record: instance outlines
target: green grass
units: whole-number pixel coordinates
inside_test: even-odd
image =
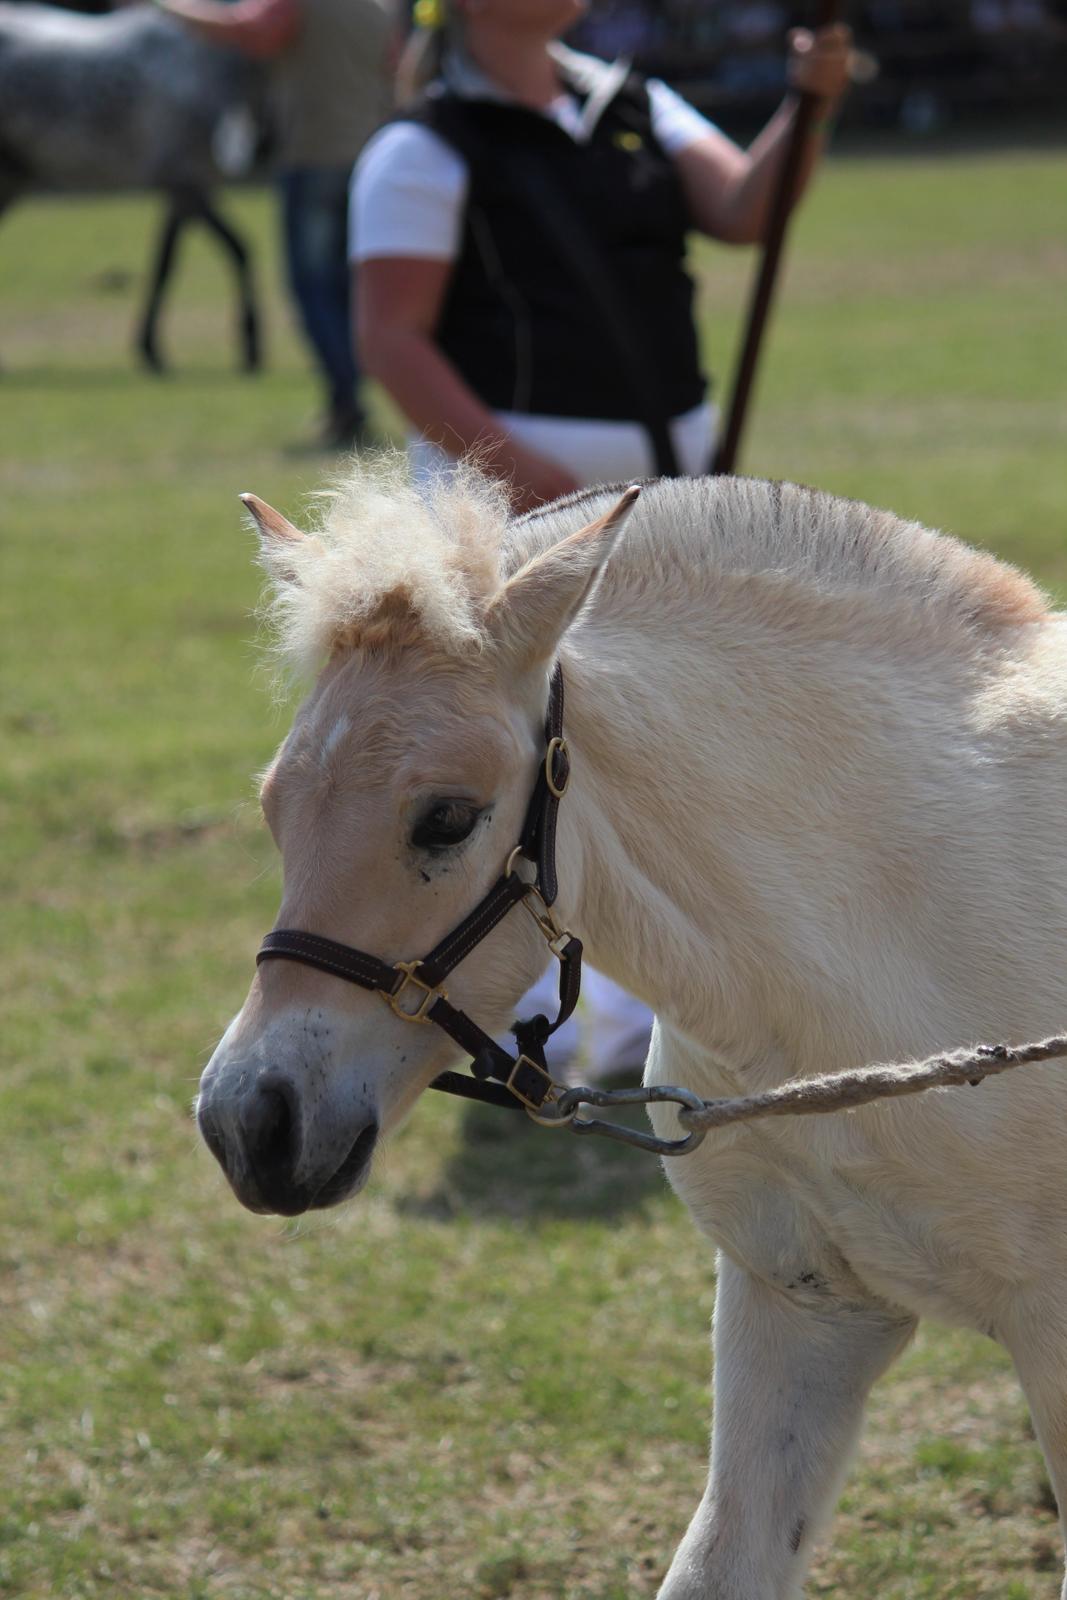
[[[176,373],[155,383],[128,365],[129,325],[152,213],[142,202],[53,203],[13,212],[0,242],[0,449],[1,887],[4,911],[0,1206],[0,1596],[241,1600],[615,1600],[652,1593],[703,1485],[713,1263],[647,1156],[556,1140],[491,1113],[426,1102],[383,1158],[371,1190],[354,1208],[290,1225],[242,1213],[196,1138],[189,1109],[200,1067],[247,986],[256,938],[273,920],[278,878],[249,783],[285,727],[255,667],[253,571],[234,496],[247,487],[294,512],[324,465],[288,447],[308,427],[316,398],[271,277],[271,370],[257,382],[233,374],[223,270],[204,245],[190,246],[167,335]],[[1067,352],[1062,313],[1067,206],[1059,151],[928,159],[840,159],[826,173],[797,227],[744,461],[750,471],[801,478],[947,527],[1018,560],[1067,593]],[[862,1449],[812,1595],[1034,1600],[1056,1594],[1058,1547],[1051,1497],[1017,1386],[1001,1354],[978,1338],[929,1328],[876,1393]],[[748,262],[718,249],[697,255],[713,365],[729,367]],[[234,206],[272,257],[270,198],[251,194]]]

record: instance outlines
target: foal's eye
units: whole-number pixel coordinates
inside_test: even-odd
[[[417,822],[412,833],[412,844],[417,848],[440,851],[457,845],[469,836],[482,813],[479,808],[463,801],[440,801],[431,806]]]

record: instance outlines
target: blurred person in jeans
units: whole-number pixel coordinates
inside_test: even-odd
[[[353,334],[346,240],[349,181],[353,165],[365,142],[389,109],[386,57],[393,19],[389,0],[171,0],[158,0],[159,5],[211,40],[272,64],[280,108],[280,183],[284,251],[290,290],[326,389],[320,444],[341,449],[357,442],[364,425]]]

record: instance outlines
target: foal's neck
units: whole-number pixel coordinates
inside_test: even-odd
[[[580,884],[573,918],[594,964],[645,999],[662,1018],[723,1055],[748,1060],[783,1051],[803,1070],[829,1070],[824,1041],[831,1034],[842,1066],[878,1056],[891,1015],[894,974],[909,977],[918,937],[936,945],[946,933],[921,876],[924,800],[950,758],[947,730],[939,745],[926,662],[899,661],[810,627],[794,632],[725,599],[699,616],[694,607],[630,614],[622,628],[594,615],[564,647],[568,734],[575,754],[573,788],[561,830],[561,884]],[[951,729],[953,689],[946,676],[943,729]],[[915,1010],[915,1030],[940,1026]],[[944,793],[964,810],[948,776]]]
[[[628,633],[624,650],[617,655],[587,637],[580,651],[564,653],[564,670],[568,693],[567,736],[575,752],[573,792],[564,804],[560,848],[560,885],[581,884],[574,916],[591,961],[684,1030],[701,1036],[717,1025],[729,1003],[721,983],[735,965],[727,930],[743,904],[743,885],[736,866],[709,828],[714,740],[703,739],[689,695],[663,690],[665,665],[671,682],[684,678],[669,641]]]
[[[1039,875],[1003,871],[1001,813],[1043,827],[1025,772],[1064,746],[1054,715],[1038,720],[1027,696],[1036,629],[1054,627],[1032,585],[988,557],[883,513],[785,486],[711,480],[654,485],[643,497],[587,608],[564,639],[568,734],[575,755],[573,789],[561,815],[561,885],[593,961],[710,1049],[727,1039],[731,1055],[787,1054],[800,1071],[917,1055],[964,1038],[1008,1036],[1035,962],[1028,907],[1048,897]],[[514,558],[523,559],[603,508],[594,496],[518,525]],[[989,958],[989,906],[1011,919],[1014,936]]]

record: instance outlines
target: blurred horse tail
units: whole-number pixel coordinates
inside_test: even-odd
[[[232,261],[237,283],[239,348],[243,366],[251,371],[260,365],[259,325],[249,247],[217,211],[211,194],[220,183],[245,178],[261,167],[269,142],[270,122],[265,71],[237,54],[205,42],[150,5],[139,4],[101,15],[78,14],[51,5],[0,2],[0,213],[17,199],[34,192],[160,190],[168,201],[147,295],[137,326],[136,346],[147,367],[158,373],[165,369],[158,341],[159,316],[182,230],[194,219],[204,223]]]

